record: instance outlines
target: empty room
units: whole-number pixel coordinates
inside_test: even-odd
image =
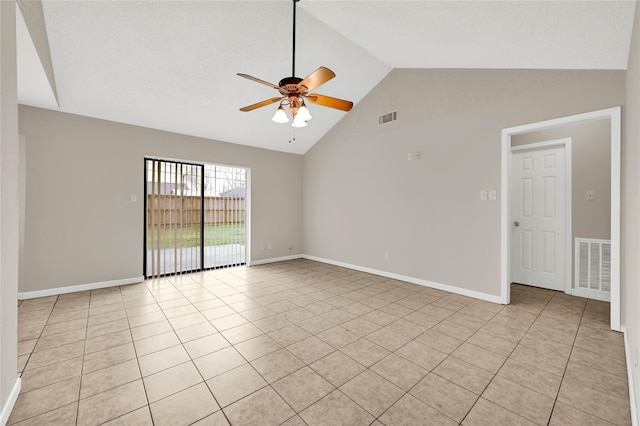
[[[356,1],[283,0],[265,1],[136,1],[4,0],[0,4],[0,425],[638,425],[640,318],[640,10],[636,0]]]

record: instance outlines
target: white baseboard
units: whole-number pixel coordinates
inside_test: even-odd
[[[249,265],[254,266],[303,258],[372,274],[387,277],[445,291],[475,298],[495,303],[501,303],[501,297],[497,296],[453,286],[384,271],[333,260],[307,255],[298,254],[273,258],[256,260],[250,261]],[[85,284],[55,288],[50,289],[18,293],[18,299],[23,300],[35,298],[97,289],[143,282],[144,276],[130,278]]]
[[[7,422],[13,409],[21,389],[21,378],[17,377],[13,387],[10,393],[6,402],[2,408],[2,410],[0,413],[0,425],[5,426]]]
[[[632,426],[638,426],[638,408],[636,404],[634,384],[632,372],[632,352],[628,340],[626,326],[621,326],[621,330],[623,334],[624,338],[625,353],[627,370],[629,391],[630,405],[630,410]]]
[[[307,255],[301,256],[306,259],[320,262],[342,267],[359,271],[416,284],[432,288],[458,294],[499,304],[502,302],[500,295],[492,295],[445,284],[438,283],[421,279],[379,270],[346,263],[338,261]]]
[[[18,292],[18,299],[22,300],[43,297],[63,294],[97,289],[117,286],[144,282],[144,276],[136,277],[100,282],[69,286],[49,289],[25,292]]]
[[[303,255],[299,254],[295,254],[297,255],[292,255],[267,259],[253,260],[249,262],[249,266],[255,266],[260,265],[277,262],[292,260],[303,258]]]
[[[610,293],[600,291],[596,291],[588,289],[572,288],[571,291],[571,295],[598,300],[606,302],[610,302]]]

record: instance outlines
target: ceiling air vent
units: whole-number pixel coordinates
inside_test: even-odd
[[[398,111],[393,111],[379,116],[378,122],[379,126],[398,120]]]

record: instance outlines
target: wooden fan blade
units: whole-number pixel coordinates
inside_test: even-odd
[[[330,80],[336,76],[334,72],[329,69],[324,67],[320,67],[304,79],[297,85],[301,92],[307,93],[325,83]]]
[[[241,108],[240,107],[240,111],[246,112],[254,110],[258,108],[262,107],[278,102],[284,98],[282,97],[276,97],[278,98],[273,98],[254,104]]]
[[[257,78],[246,74],[238,73],[237,75],[242,77],[259,83],[270,87],[278,90],[280,87],[276,85]]]
[[[311,94],[305,97],[312,103],[323,106],[341,110],[346,111],[350,111],[353,106],[352,102],[340,99],[322,95],[318,94]]]

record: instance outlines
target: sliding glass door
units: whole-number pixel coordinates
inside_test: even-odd
[[[204,265],[205,269],[244,264],[246,260],[245,252],[246,242],[246,208],[247,172],[244,168],[210,165],[206,164],[204,169],[205,177],[205,190],[204,243]]]
[[[155,159],[145,159],[145,249],[144,272],[146,277],[155,277],[242,264],[246,263],[246,216],[247,170],[243,168]]]

